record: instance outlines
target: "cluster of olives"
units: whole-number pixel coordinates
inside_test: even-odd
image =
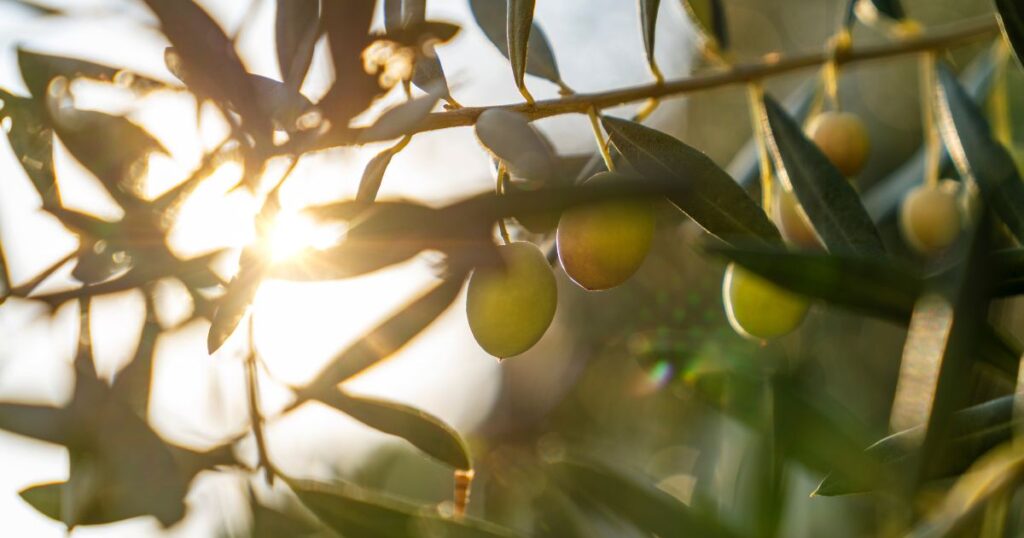
[[[545,256],[537,246],[528,242],[514,242],[497,247],[504,263],[500,266],[477,268],[470,279],[467,294],[467,316],[472,334],[483,349],[495,357],[506,358],[523,353],[539,341],[553,319],[557,302],[557,288],[553,272]],[[560,262],[567,275],[582,288],[593,291],[609,289],[625,282],[642,264],[652,243],[655,225],[654,206],[649,200],[616,200],[573,208],[563,212],[557,223],[556,245]],[[588,182],[621,181],[627,179],[615,173],[604,172],[591,177]]]

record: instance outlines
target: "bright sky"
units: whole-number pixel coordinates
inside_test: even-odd
[[[428,258],[362,278],[325,284],[266,283],[256,299],[256,344],[275,380],[296,385],[309,379],[336,352],[432,280]],[[434,413],[465,433],[486,416],[499,387],[500,366],[471,339],[461,300],[428,331],[392,361],[351,382],[352,389],[410,403]],[[246,419],[240,357],[244,350],[244,334],[236,335],[212,358],[205,351],[207,323],[193,323],[161,337],[156,360],[151,423],[166,439],[183,444],[209,444],[244,427]],[[38,20],[23,10],[0,3],[0,87],[24,94],[15,57],[16,47],[99,60],[165,79],[162,38],[137,23],[152,20],[139,1],[69,0],[58,3],[96,14],[71,22]],[[538,1],[537,20],[546,27],[556,51],[574,51],[559,58],[563,76],[576,90],[589,91],[647,82],[635,3],[618,0]],[[0,398],[59,403],[69,395],[72,379],[69,367],[77,321],[74,307],[62,309],[51,319],[37,305],[8,303],[0,311]],[[487,158],[468,128],[421,135],[391,163],[380,195],[438,202],[492,188]],[[308,408],[270,426],[271,452],[282,468],[297,475],[320,476],[357,467],[363,454],[389,439],[333,412]],[[22,282],[75,247],[75,241],[53,219],[39,212],[37,198],[4,142],[0,145],[0,233],[15,282]],[[428,17],[461,23],[464,33],[439,50],[454,95],[465,105],[519,102],[507,63],[475,27],[464,0],[430,0]],[[0,521],[10,535],[64,536],[63,526],[38,515],[15,492],[35,483],[66,479],[66,450],[0,432]],[[171,151],[173,159],[155,158],[150,167],[154,189],[161,189],[186,176],[219,133],[207,127],[197,137],[193,103],[179,94],[155,94],[131,117],[151,130]],[[251,235],[251,200],[244,195],[222,196],[234,170],[228,165],[184,207],[171,241],[182,250],[204,250],[222,243],[236,244]],[[364,165],[384,145],[320,153],[302,161],[283,193],[286,206],[352,196]],[[109,375],[128,359],[138,336],[141,297],[131,293],[96,301],[94,337],[100,372]],[[236,493],[239,477],[200,478],[190,497],[190,516],[168,532],[175,536],[208,536],[222,511],[237,512],[244,501]],[[116,219],[118,212],[87,173],[58,148],[58,174],[64,199],[84,210]],[[252,72],[278,78],[272,36],[273,0],[264,0],[251,28],[241,36],[240,52]],[[583,117],[546,120],[540,124],[563,153],[587,151],[592,143]],[[661,50],[682,50],[690,36],[677,2],[667,2],[662,18]],[[108,527],[77,529],[73,536],[160,536],[154,520],[140,519]],[[79,105],[126,113],[124,95],[115,90],[83,91],[79,95]],[[231,32],[238,24],[248,2],[214,0],[202,2]],[[305,89],[315,96],[327,85],[320,56]],[[537,79],[528,80],[538,99],[557,95],[554,86]],[[661,67],[671,75],[686,71],[676,54],[665,56]],[[265,405],[272,410],[284,395],[266,379]],[[557,340],[561,331],[553,329],[547,340]],[[173,299],[165,312],[174,317]],[[553,346],[542,343],[537,354]]]

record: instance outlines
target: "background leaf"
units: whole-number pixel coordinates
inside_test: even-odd
[[[963,177],[973,178],[986,202],[1019,240],[1024,240],[1024,186],[1013,159],[1007,150],[993,138],[988,124],[981,111],[948,68],[940,64],[938,68],[938,80],[939,120],[943,127],[940,131],[953,160]]]
[[[708,232],[726,241],[746,238],[771,242],[779,241],[779,232],[761,209],[734,180],[704,154],[670,136],[631,121],[604,116],[602,121],[611,141],[636,170],[648,178],[680,182],[681,192],[667,196],[674,204]]]
[[[512,174],[518,177],[543,182],[550,182],[557,168],[554,152],[549,141],[520,114],[500,109],[492,109],[481,114],[475,125],[475,132],[479,141],[496,157],[504,162]]]
[[[277,0],[276,5],[275,34],[277,59],[282,79],[288,88],[297,90],[301,87],[311,63],[315,45],[319,36],[320,22],[319,16],[320,6],[319,0]]]
[[[374,124],[362,131],[359,136],[359,143],[368,143],[394,139],[414,130],[430,113],[436,105],[443,93],[439,88],[434,88],[432,93],[402,103],[386,111],[376,120]]]
[[[335,81],[320,103],[325,116],[340,129],[346,128],[350,119],[367,108],[377,94],[381,91],[376,78],[365,72],[361,56],[362,52],[372,41],[369,34],[375,3],[362,0],[334,0],[324,3],[321,15],[328,38],[335,74]]]
[[[1024,65],[1024,8],[1019,1],[1013,0],[995,0],[996,9],[1001,29],[1007,41],[1012,48],[1017,58],[1019,64]]]
[[[718,49],[725,50],[729,48],[729,38],[725,14],[725,9],[722,0],[681,0],[683,6],[706,41],[711,43]]]
[[[527,52],[530,35],[533,25],[533,19],[535,4],[535,0],[508,0],[507,32],[509,56],[516,84],[521,91],[525,91],[525,84],[524,80],[528,58]]]
[[[658,72],[655,56],[655,43],[658,12],[660,5],[660,0],[640,0],[639,4],[644,45],[648,63],[653,72]]]
[[[428,455],[454,468],[467,470],[472,468],[467,447],[461,437],[453,428],[436,417],[421,410],[406,405],[379,399],[354,396],[340,390],[325,393],[318,398],[322,402],[379,431],[397,436],[407,441]]]
[[[764,102],[767,117],[761,119],[781,180],[789,184],[825,246],[831,251],[861,254],[868,256],[884,254],[885,250],[878,232],[861,202],[859,196],[847,179],[835,168],[813,142],[806,137],[800,125],[789,116],[775,100],[766,96]]]
[[[499,50],[506,58],[510,58],[508,43],[507,26],[507,8],[505,0],[470,0],[470,6],[475,19],[487,37]],[[552,48],[542,28],[535,23],[529,33],[529,39],[525,64],[526,73],[548,80],[564,88],[565,84],[562,80]]]

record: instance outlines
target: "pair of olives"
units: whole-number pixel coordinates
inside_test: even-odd
[[[497,358],[505,358],[523,353],[539,341],[552,321],[557,303],[557,289],[553,272],[544,255],[536,245],[526,242],[515,242],[498,247],[504,263],[502,267],[478,268],[470,278],[467,293],[467,315],[472,333],[483,349]],[[600,202],[566,210],[558,220],[556,242],[559,260],[567,275],[582,288],[593,291],[610,289],[626,281],[644,261],[652,243],[655,226],[654,206],[650,201],[641,200]],[[588,182],[622,181],[627,179],[617,173],[605,172],[593,176]]]

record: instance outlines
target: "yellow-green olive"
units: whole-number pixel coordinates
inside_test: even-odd
[[[870,150],[870,142],[867,130],[860,118],[853,114],[842,112],[824,112],[814,118],[807,130],[809,136],[821,150],[844,176],[849,177],[858,174],[863,168],[866,163]]]
[[[793,192],[779,189],[778,194],[774,199],[772,211],[774,220],[786,242],[795,246],[808,249],[818,249],[822,246],[818,236],[796,198]]]
[[[634,274],[643,262],[651,246],[655,227],[654,207],[650,201],[642,200],[610,201],[572,208],[564,212],[560,220],[556,234],[557,249],[561,263],[568,276],[579,285],[588,290],[605,290],[621,284]],[[602,182],[625,179],[621,175],[605,171],[590,178],[588,182]]]
[[[723,298],[728,319],[734,330],[744,337],[760,340],[775,338],[789,333],[799,327],[806,315],[810,304],[806,298],[788,291],[761,277],[734,264],[730,264],[726,270],[723,285]]]
[[[908,192],[901,205],[900,218],[900,228],[903,238],[915,251],[927,255],[935,254],[948,248],[957,238],[961,230],[963,221],[961,203],[958,197],[959,184],[955,181],[947,179],[935,186],[921,185]]]
[[[557,302],[557,286],[552,270],[545,257],[536,245],[525,242],[516,242],[497,247],[505,266],[483,267],[476,269],[470,278],[467,291],[467,317],[473,335],[482,348],[494,357],[505,358],[520,354],[531,348],[543,336],[553,319]]]

